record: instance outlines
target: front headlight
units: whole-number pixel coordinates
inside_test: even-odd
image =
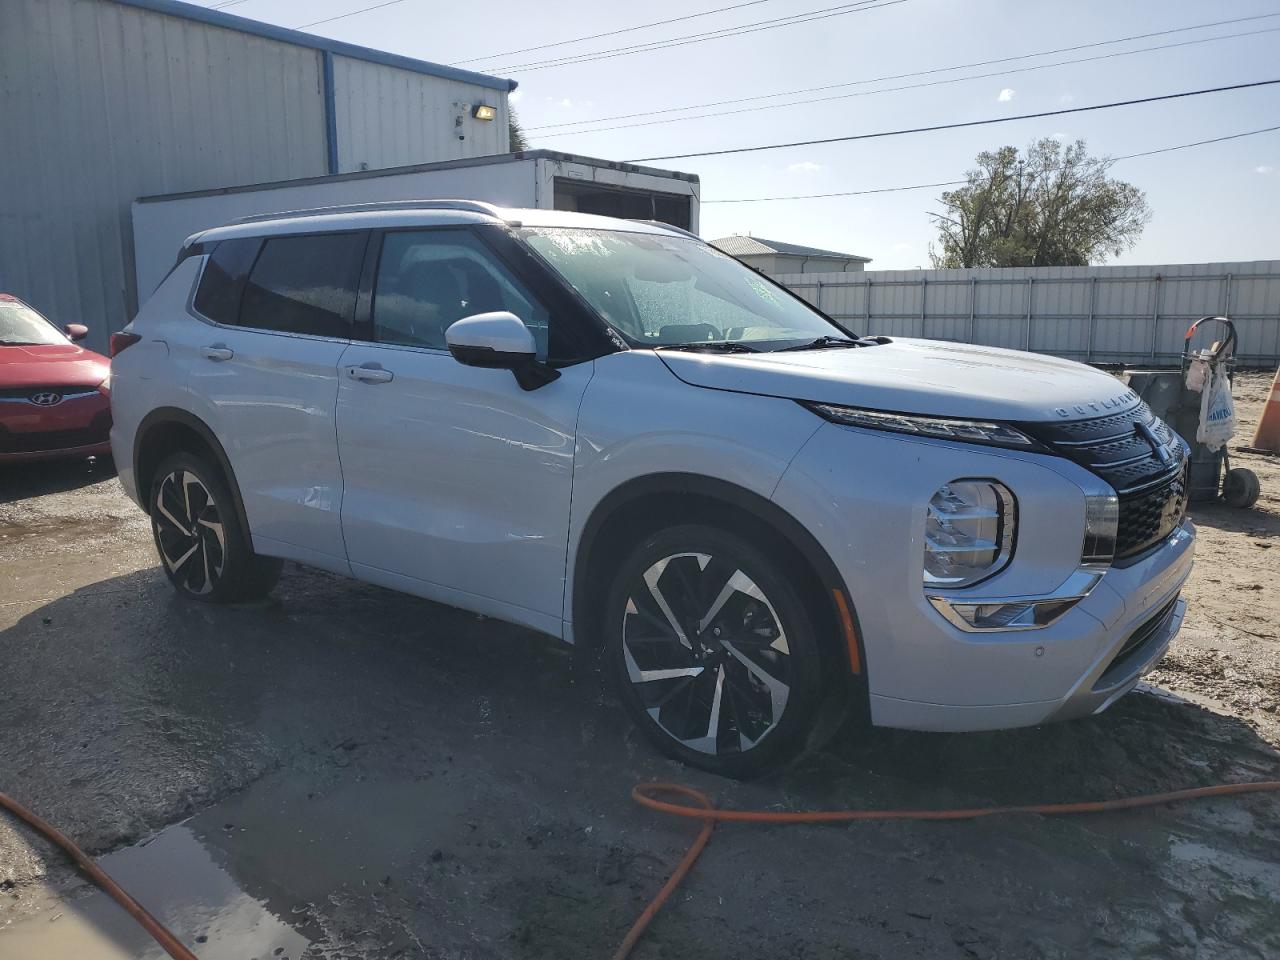
[[[969,586],[996,574],[1005,567],[1011,558],[1017,520],[1015,499],[1007,488],[994,480],[978,479],[959,479],[944,485],[934,494],[929,503],[925,521],[923,578],[925,586],[954,588]]]
[[[1038,447],[1035,441],[1023,432],[1005,424],[986,421],[951,419],[892,413],[819,403],[803,403],[806,407],[829,421],[851,426],[882,430],[941,439],[946,439],[1019,449],[1034,449]]]

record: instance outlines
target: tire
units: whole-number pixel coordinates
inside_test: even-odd
[[[150,511],[154,541],[165,573],[178,592],[189,598],[210,603],[232,603],[259,600],[268,594],[279,578],[282,561],[253,554],[248,533],[240,523],[232,495],[222,472],[194,453],[178,452],[161,461],[150,488]]]
[[[735,534],[702,524],[664,529],[643,539],[622,562],[606,603],[604,630],[606,668],[633,720],[665,755],[728,778],[751,778],[772,771],[798,756],[805,748],[822,699],[822,660],[815,630],[788,572],[751,542]]]
[[[1223,485],[1223,499],[1230,506],[1243,509],[1251,508],[1258,500],[1260,493],[1260,484],[1258,478],[1254,472],[1246,468],[1233,468],[1226,473]]]

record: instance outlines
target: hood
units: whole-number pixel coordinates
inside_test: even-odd
[[[97,387],[109,374],[109,362],[107,358],[71,343],[63,344],[19,346],[0,346],[0,388],[20,388],[30,386],[69,387]]]
[[[1088,418],[1130,408],[1139,402],[1136,395],[1113,376],[1076,362],[1028,352],[928,340],[896,339],[888,343],[864,348],[835,348],[764,354],[714,354],[663,350],[658,354],[677,377],[690,384],[707,388],[895,412],[947,417],[1030,422]]]

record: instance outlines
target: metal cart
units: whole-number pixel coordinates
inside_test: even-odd
[[[1231,383],[1237,334],[1232,320],[1222,316],[1207,316],[1196,321],[1187,329],[1180,366],[1177,370],[1134,370],[1128,372],[1129,386],[1188,443],[1191,451],[1188,473],[1188,498],[1194,502],[1221,499],[1231,506],[1248,509],[1257,501],[1260,489],[1258,478],[1250,469],[1231,467],[1226,443],[1214,451],[1196,441],[1201,416],[1202,390],[1192,390],[1187,385],[1188,373],[1194,360],[1206,360],[1210,374],[1224,373]],[[1224,328],[1224,335],[1209,348],[1193,351],[1191,343],[1201,325],[1212,321]],[[1203,388],[1212,381],[1207,376]]]

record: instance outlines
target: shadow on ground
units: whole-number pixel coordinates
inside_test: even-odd
[[[116,476],[113,459],[106,457],[0,463],[0,504],[32,497],[72,491]]]
[[[5,697],[0,704],[0,788],[33,806],[94,852],[113,849],[184,818],[221,867],[313,940],[308,957],[579,957],[607,955],[688,842],[691,828],[634,808],[627,793],[637,779],[688,781],[736,808],[922,807],[1096,799],[1280,774],[1280,758],[1247,724],[1168,699],[1134,694],[1097,719],[1021,731],[949,736],[845,728],[826,750],[767,780],[743,784],[703,776],[656,756],[635,734],[598,678],[550,640],[454,609],[290,566],[273,600],[255,607],[215,608],[178,599],[155,569],[117,577],[31,609],[0,635]],[[1257,957],[1280,952],[1280,803],[1258,797],[1070,821],[1024,816],[971,824],[872,824],[849,827],[721,828],[678,900],[659,920],[637,957]],[[22,910],[20,882],[7,909]]]

